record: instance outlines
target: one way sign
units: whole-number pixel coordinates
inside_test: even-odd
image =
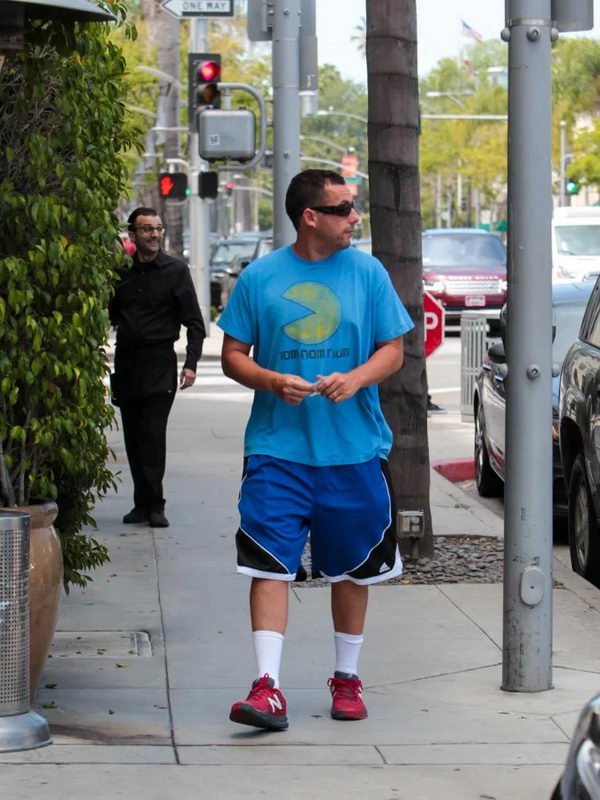
[[[161,7],[173,16],[177,18],[202,17],[231,17],[234,15],[233,0],[162,0]]]

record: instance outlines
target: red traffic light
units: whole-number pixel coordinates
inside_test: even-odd
[[[202,61],[198,67],[198,75],[200,79],[206,82],[219,81],[221,76],[221,65],[215,61]]]
[[[161,197],[182,200],[186,198],[189,194],[187,175],[184,173],[159,173],[159,191]]]

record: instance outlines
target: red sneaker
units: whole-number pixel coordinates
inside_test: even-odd
[[[280,690],[274,687],[274,680],[266,674],[261,678],[255,680],[246,700],[235,702],[232,707],[229,718],[234,722],[257,727],[276,730],[282,730],[288,728],[288,720],[286,714],[286,701]]]
[[[350,675],[336,671],[334,677],[329,679],[328,682],[332,696],[332,702],[331,715],[333,719],[340,720],[358,720],[366,718],[368,714],[366,707],[362,699],[362,684],[356,675]]]

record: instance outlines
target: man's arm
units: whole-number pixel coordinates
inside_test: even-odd
[[[390,340],[375,344],[376,349],[372,356],[363,364],[346,373],[335,372],[327,376],[318,376],[318,381],[316,388],[322,395],[333,402],[338,403],[350,398],[360,389],[373,385],[378,384],[402,367],[404,358],[403,337],[401,336]]]
[[[175,291],[175,295],[179,311],[180,322],[186,327],[187,345],[185,362],[181,374],[179,388],[186,389],[194,384],[196,377],[197,363],[201,356],[206,330],[189,270],[186,266],[182,273],[182,278],[178,281]]]
[[[255,390],[272,392],[285,402],[292,405],[299,405],[303,399],[313,393],[315,389],[314,385],[295,375],[279,373],[259,366],[249,355],[251,349],[250,345],[225,334],[223,342],[221,361],[224,374],[241,384]]]

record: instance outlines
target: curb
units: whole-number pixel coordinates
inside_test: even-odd
[[[475,466],[473,457],[468,459],[462,459],[438,461],[432,463],[431,467],[450,482],[455,483],[475,479]]]

